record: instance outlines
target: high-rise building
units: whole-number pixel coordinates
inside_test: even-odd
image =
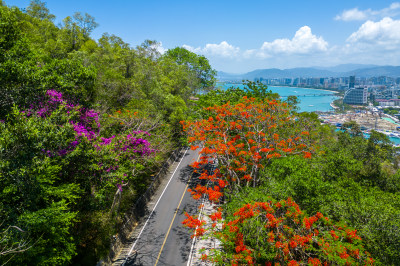
[[[355,76],[350,76],[349,79],[349,89],[354,88],[355,88]]]
[[[346,91],[343,99],[343,103],[350,104],[362,105],[367,103],[367,99],[368,89],[366,88],[351,88]]]

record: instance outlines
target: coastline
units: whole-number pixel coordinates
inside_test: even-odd
[[[339,95],[340,95],[338,91],[333,91],[324,89],[308,88],[299,87],[291,86],[268,86],[268,90],[270,90],[281,95],[281,99],[292,95],[297,96],[301,102],[299,106],[302,112],[331,112],[336,109],[339,109],[332,106],[336,107],[333,103],[334,100],[338,99]],[[219,82],[216,87],[223,90],[229,87],[236,87],[243,88],[246,84],[240,83]],[[316,96],[320,98],[306,97],[309,96]],[[321,98],[321,100],[318,99]]]
[[[339,91],[332,89],[323,88],[313,87],[300,87],[296,86],[280,85],[267,85],[269,87],[286,87],[291,88],[308,89],[313,89],[318,90],[327,91],[335,93],[339,93]],[[238,82],[230,82],[218,81],[215,83],[226,84],[243,85],[244,85],[244,83]],[[263,84],[265,85],[267,84]]]
[[[288,86],[271,86],[273,85],[267,87],[282,87],[293,88],[306,89],[317,90],[330,92],[335,93],[339,93],[339,92],[335,90],[331,90],[323,88],[324,89],[320,88],[316,88],[312,87],[313,88],[308,87],[304,87]]]

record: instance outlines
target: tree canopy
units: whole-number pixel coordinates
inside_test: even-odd
[[[91,38],[91,33],[98,25],[94,17],[86,13],[77,12],[63,19],[62,23],[54,25],[55,19],[43,1],[33,0],[25,10],[9,7],[2,1],[0,5],[0,116],[0,217],[3,222],[0,226],[0,254],[0,260],[2,264],[9,260],[18,265],[37,265],[94,264],[102,257],[107,255],[111,237],[121,227],[125,213],[151,182],[151,176],[156,172],[173,150],[181,144],[179,121],[189,116],[187,111],[192,104],[190,99],[200,88],[200,78],[195,70],[177,62],[173,58],[160,54],[157,41],[146,40],[140,45],[133,47],[117,36],[106,33],[97,41]],[[205,57],[199,66],[210,66]]]
[[[206,57],[196,54],[182,47],[177,47],[173,49],[169,49],[164,56],[170,58],[180,65],[184,65],[192,71],[194,71],[200,83],[199,88],[200,91],[209,91],[214,87],[216,79],[215,80],[216,71],[212,69]]]

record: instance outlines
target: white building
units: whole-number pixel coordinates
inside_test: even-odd
[[[377,99],[374,101],[378,102],[379,105],[383,107],[399,106],[400,104],[400,99]]]

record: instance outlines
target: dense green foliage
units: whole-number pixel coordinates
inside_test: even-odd
[[[43,2],[33,0],[24,11],[8,6],[0,0],[0,217],[0,237],[0,263],[12,262],[17,265],[42,265],[93,264],[108,252],[110,237],[117,232],[123,214],[151,181],[150,177],[179,143],[181,137],[178,122],[185,119],[207,119],[211,112],[203,107],[241,104],[244,97],[267,101],[273,105],[279,103],[279,95],[271,93],[263,84],[247,82],[247,89],[213,90],[215,83],[215,72],[206,59],[182,48],[171,49],[164,54],[158,52],[158,42],[148,40],[134,48],[117,36],[106,33],[96,42],[89,35],[98,25],[92,16],[77,12],[63,21],[59,26],[54,24],[54,17]],[[257,181],[238,188],[226,196],[224,219],[234,222],[236,210],[245,204],[282,201],[291,198],[301,207],[303,218],[321,212],[335,222],[357,229],[363,245],[356,241],[356,247],[368,250],[379,265],[396,265],[400,259],[400,176],[398,155],[386,136],[373,131],[369,139],[364,139],[358,125],[354,123],[344,124],[342,133],[321,125],[316,114],[296,113],[296,98],[289,98],[285,107],[295,118],[285,123],[292,126],[273,129],[275,133],[286,139],[293,135],[300,135],[309,146],[309,152],[299,150],[299,155],[271,159],[267,157],[257,172]],[[242,244],[264,253],[261,262],[269,261],[276,250],[256,242],[261,224],[258,216],[242,226],[248,233]],[[314,250],[322,260],[340,262],[343,258],[327,256]],[[224,251],[232,258],[237,254],[234,246],[227,244]],[[321,224],[322,232],[328,236],[333,224]],[[303,232],[301,226],[294,229]]]
[[[67,156],[72,158],[49,157],[40,150],[54,148],[66,148],[64,143],[72,142],[74,138],[73,127],[67,123],[64,128],[60,128],[58,123],[54,123],[57,113],[52,117],[46,120],[35,117],[28,118],[15,108],[9,123],[0,123],[0,129],[1,135],[0,144],[2,148],[0,164],[2,193],[1,194],[2,220],[5,225],[18,225],[28,232],[30,238],[34,239],[34,247],[24,254],[24,259],[34,264],[61,264],[69,261],[76,251],[74,246],[71,242],[70,227],[75,220],[77,213],[71,209],[83,192],[81,187],[75,183],[60,177],[60,173],[67,171],[75,160],[77,163],[84,152],[80,149]]]
[[[199,92],[206,92],[212,90],[214,87],[216,79],[215,80],[216,71],[212,69],[208,62],[207,58],[203,56],[199,56],[194,53],[189,51],[184,48],[180,47],[176,47],[175,49],[171,49],[166,52],[165,57],[171,59],[179,65],[183,65],[187,67],[194,72],[200,83]]]
[[[217,232],[214,236],[222,236],[223,249],[209,259],[223,264],[230,260],[243,263],[254,261],[260,263],[280,261],[280,249],[272,246],[268,242],[275,243],[268,230],[264,232],[262,228],[268,224],[268,220],[264,221],[257,208],[262,203],[282,201],[292,198],[306,215],[323,214],[334,222],[354,228],[362,240],[363,249],[369,252],[377,265],[398,265],[400,257],[400,176],[398,150],[394,148],[386,135],[372,131],[368,140],[364,138],[360,126],[353,122],[345,123],[340,132],[327,125],[321,125],[317,115],[306,113],[293,113],[301,129],[307,132],[312,150],[312,156],[284,156],[266,162],[260,176],[261,181],[258,186],[245,186],[232,193],[228,189],[224,189],[225,202],[222,206],[223,211],[222,216],[225,220],[222,229],[213,229]],[[249,90],[244,90],[232,88],[225,91],[213,91],[205,95],[201,95],[196,103],[197,108],[193,119],[206,118],[211,114],[204,107],[217,105],[222,107],[226,102],[239,103],[242,96],[253,97],[260,99],[277,97],[270,94],[261,94],[250,86],[258,84],[249,83]],[[322,261],[334,262],[340,265],[345,263],[340,256],[334,258],[334,251],[329,257],[326,252],[318,255],[319,261],[307,261],[316,265]],[[272,235],[287,231],[291,238],[294,232],[303,232],[301,226],[291,223],[291,229],[283,222],[284,226]],[[279,134],[289,136],[295,132],[296,128],[286,127],[280,129]],[[290,252],[293,260],[300,259],[300,249],[294,248]],[[304,250],[305,254],[315,256],[319,250]],[[217,214],[221,216],[218,212],[210,216],[214,222]],[[238,156],[232,156],[232,160],[243,160]],[[282,216],[283,221],[291,216]],[[319,241],[314,234],[313,241]],[[255,258],[248,255],[258,254]],[[227,134],[236,134],[231,130]],[[294,105],[297,100],[291,99]],[[261,85],[258,90],[264,89]]]
[[[384,108],[383,111],[385,114],[388,114],[393,116],[398,114],[399,112],[400,111],[396,108],[390,107],[386,108]]]
[[[92,16],[78,12],[63,19],[59,26],[54,23],[55,16],[51,14],[44,3],[38,0],[32,0],[27,8],[23,10],[8,6],[0,0],[0,196],[0,234],[1,264],[9,260],[18,265],[37,265],[94,264],[108,252],[111,236],[117,232],[125,212],[131,207],[132,203],[146,188],[151,181],[150,177],[180,143],[178,122],[186,117],[191,103],[189,99],[198,91],[213,88],[215,81],[215,72],[210,66],[207,59],[178,47],[174,50],[185,56],[177,60],[175,53],[170,52],[163,55],[158,52],[158,42],[148,41],[134,48],[117,36],[106,33],[96,42],[89,35],[98,25]]]
[[[397,162],[392,160],[393,153],[391,145],[387,145],[387,137],[376,132],[372,134],[370,139],[366,140],[361,137],[353,137],[346,133],[338,132],[338,140],[333,140],[325,146],[322,154],[310,160],[305,160],[301,158],[288,158],[276,161],[265,172],[266,181],[261,190],[279,199],[290,196],[308,212],[320,211],[339,221],[343,221],[356,228],[373,257],[385,265],[395,265],[400,256],[399,249],[400,237],[399,239],[400,196],[399,192],[400,176],[397,167]]]

